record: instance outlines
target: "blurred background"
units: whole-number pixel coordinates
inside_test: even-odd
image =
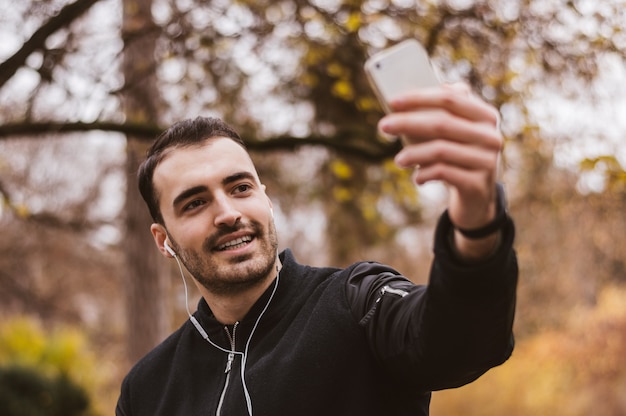
[[[363,258],[389,263],[418,283],[427,283],[434,223],[444,207],[445,190],[439,183],[415,188],[408,172],[395,168],[392,159],[399,145],[379,140],[375,126],[382,113],[366,81],[361,65],[371,53],[413,36],[424,44],[445,82],[463,81],[500,111],[505,144],[501,173],[518,230],[516,243],[521,269],[516,323],[517,347],[511,359],[469,386],[433,394],[432,415],[626,415],[626,30],[626,1],[562,0],[367,0],[258,0],[0,0],[0,415],[113,415],[120,383],[129,366],[185,320],[184,293],[175,265],[158,254],[149,231],[148,213],[136,190],[135,172],[147,147],[158,133],[174,121],[198,115],[219,116],[237,128],[247,142],[274,204],[281,248],[291,247],[301,263],[342,266]],[[199,295],[192,290],[190,304],[195,305]]]

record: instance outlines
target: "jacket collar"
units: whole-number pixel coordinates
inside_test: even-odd
[[[237,327],[238,340],[246,339],[257,319],[267,304],[278,281],[278,286],[269,306],[261,320],[263,324],[273,323],[282,316],[282,311],[289,306],[289,301],[292,292],[297,290],[297,286],[301,282],[295,277],[303,274],[302,271],[307,267],[297,263],[293,254],[290,249],[286,249],[278,255],[282,265],[278,276],[254,304],[250,310],[246,315],[239,323]],[[213,341],[222,344],[225,336],[224,325],[217,321],[205,299],[201,298],[198,304],[198,310],[193,314]]]

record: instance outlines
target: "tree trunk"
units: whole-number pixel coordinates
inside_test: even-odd
[[[126,216],[125,253],[127,262],[126,275],[127,350],[129,362],[133,363],[163,339],[169,330],[167,292],[167,267],[164,259],[155,248],[149,229],[151,220],[137,187],[136,173],[147,146],[131,136],[127,136],[127,186],[125,212]],[[124,100],[124,110],[127,121],[158,124],[158,91],[156,85],[154,49],[158,32],[154,26],[151,15],[152,0],[124,0],[124,9],[122,35],[125,42],[123,72],[125,77]]]
[[[375,231],[364,217],[362,196],[366,187],[367,164],[347,154],[343,154],[339,157],[331,156],[329,168],[325,178],[328,191],[324,196],[327,222],[326,232],[329,264],[333,266],[344,267],[364,257],[364,250],[379,236],[375,236]],[[337,163],[341,164],[341,168],[331,167]]]

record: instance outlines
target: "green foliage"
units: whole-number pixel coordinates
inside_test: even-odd
[[[87,414],[88,407],[91,414],[99,414],[98,403],[94,403],[89,407],[89,397],[97,397],[97,390],[105,382],[108,375],[104,365],[99,366],[95,357],[87,348],[86,338],[77,330],[66,328],[57,330],[50,334],[46,333],[34,321],[26,319],[16,319],[7,322],[0,326],[0,396],[5,395],[14,396],[14,400],[6,403],[7,408],[0,408],[0,414],[39,415],[72,415]],[[4,413],[22,408],[23,413]],[[27,402],[31,402],[32,408],[27,406]],[[5,402],[0,398],[0,404]]]
[[[78,386],[65,375],[61,374],[54,377],[48,377],[33,368],[21,367],[0,367],[0,413],[4,416],[78,416],[85,415],[90,402],[85,390]]]

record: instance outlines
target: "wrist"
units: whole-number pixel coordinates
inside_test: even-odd
[[[452,246],[456,255],[464,260],[475,261],[487,258],[497,251],[500,246],[501,240],[501,230],[507,223],[509,219],[507,211],[506,198],[502,184],[496,183],[496,212],[495,216],[490,222],[483,226],[475,229],[463,229],[456,226],[451,222],[452,228],[450,235]]]
[[[450,240],[452,249],[456,257],[466,262],[475,262],[487,259],[497,252],[500,246],[502,239],[502,233],[498,231],[482,239],[469,239],[464,236],[456,229],[452,229]]]
[[[483,226],[475,229],[466,229],[458,227],[453,224],[454,229],[466,239],[473,240],[481,240],[493,235],[498,231],[506,224],[508,219],[506,199],[504,189],[502,183],[496,183],[496,213],[494,218],[490,222]]]

